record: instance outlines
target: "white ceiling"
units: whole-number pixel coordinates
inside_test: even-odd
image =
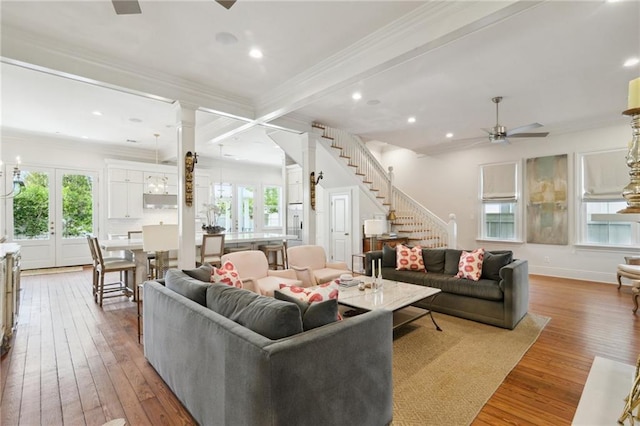
[[[201,106],[196,117],[197,152],[207,156],[218,156],[223,143],[223,155],[247,161],[281,165],[282,153],[273,146],[261,124],[269,123],[304,131],[312,120],[343,129],[363,137],[429,154],[459,148],[484,141],[482,129],[496,124],[492,96],[503,96],[499,121],[510,129],[537,121],[552,134],[626,121],[620,114],[626,107],[627,83],[640,75],[640,65],[626,68],[621,65],[627,58],[640,55],[640,1],[607,2],[601,1],[496,2],[300,1],[279,2],[240,0],[228,11],[213,1],[141,1],[142,15],[116,16],[110,1],[2,1],[2,131],[32,132],[92,143],[131,144],[154,151],[156,132],[165,158],[175,153],[176,100]],[[220,31],[234,34],[238,41],[230,46],[215,41]],[[251,47],[261,47],[265,56],[258,61],[246,55]],[[538,139],[517,139],[512,143],[538,143]],[[354,90],[363,93],[360,101],[350,99]],[[409,116],[417,117],[414,124],[406,123]],[[455,134],[451,141],[443,136],[448,132]]]

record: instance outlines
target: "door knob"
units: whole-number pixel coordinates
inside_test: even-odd
[[[346,236],[347,236],[350,234],[348,233],[343,234]]]

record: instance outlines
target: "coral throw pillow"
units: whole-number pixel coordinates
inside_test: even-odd
[[[225,261],[221,268],[213,267],[211,273],[210,282],[215,283],[220,283],[239,288],[243,288],[243,284],[235,267],[231,261]]]
[[[420,245],[417,245],[411,248],[398,243],[396,247],[396,270],[422,271],[426,272],[422,255],[422,249]]]
[[[289,296],[305,302],[319,302],[331,299],[338,299],[339,289],[339,285],[334,282],[329,282],[312,287],[305,288],[294,285],[280,284],[280,292]]]
[[[480,278],[482,273],[482,266],[485,252],[484,248],[480,248],[471,252],[463,251],[460,257],[458,268],[458,272],[456,277],[461,278],[469,279],[477,282]]]

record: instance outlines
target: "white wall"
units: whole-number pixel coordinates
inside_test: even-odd
[[[394,167],[395,185],[440,217],[446,219],[450,213],[455,213],[458,223],[458,248],[484,247],[490,249],[512,249],[516,257],[528,260],[530,273],[613,283],[617,264],[623,262],[623,256],[634,250],[616,251],[579,248],[575,246],[576,212],[577,193],[575,183],[575,163],[578,153],[626,147],[631,138],[631,130],[628,124],[579,132],[553,135],[543,139],[512,140],[512,145],[499,145],[419,158],[414,152],[402,149],[388,150],[382,154],[382,165]],[[478,190],[479,165],[516,160],[522,163],[524,159],[558,154],[569,154],[569,191],[571,195],[569,205],[569,245],[565,246],[518,243],[492,243],[484,241],[476,241],[478,234],[478,215],[479,211]],[[544,262],[548,256],[550,263]]]

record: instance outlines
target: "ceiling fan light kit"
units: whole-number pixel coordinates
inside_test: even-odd
[[[503,100],[503,96],[497,96],[492,98],[492,102],[496,104],[496,126],[486,130],[489,134],[489,140],[491,143],[502,144],[509,143],[508,137],[518,137],[522,138],[545,137],[549,134],[548,132],[532,133],[525,133],[526,131],[543,126],[539,123],[532,123],[528,125],[518,127],[509,131],[508,131],[506,127],[499,124],[499,103]]]

